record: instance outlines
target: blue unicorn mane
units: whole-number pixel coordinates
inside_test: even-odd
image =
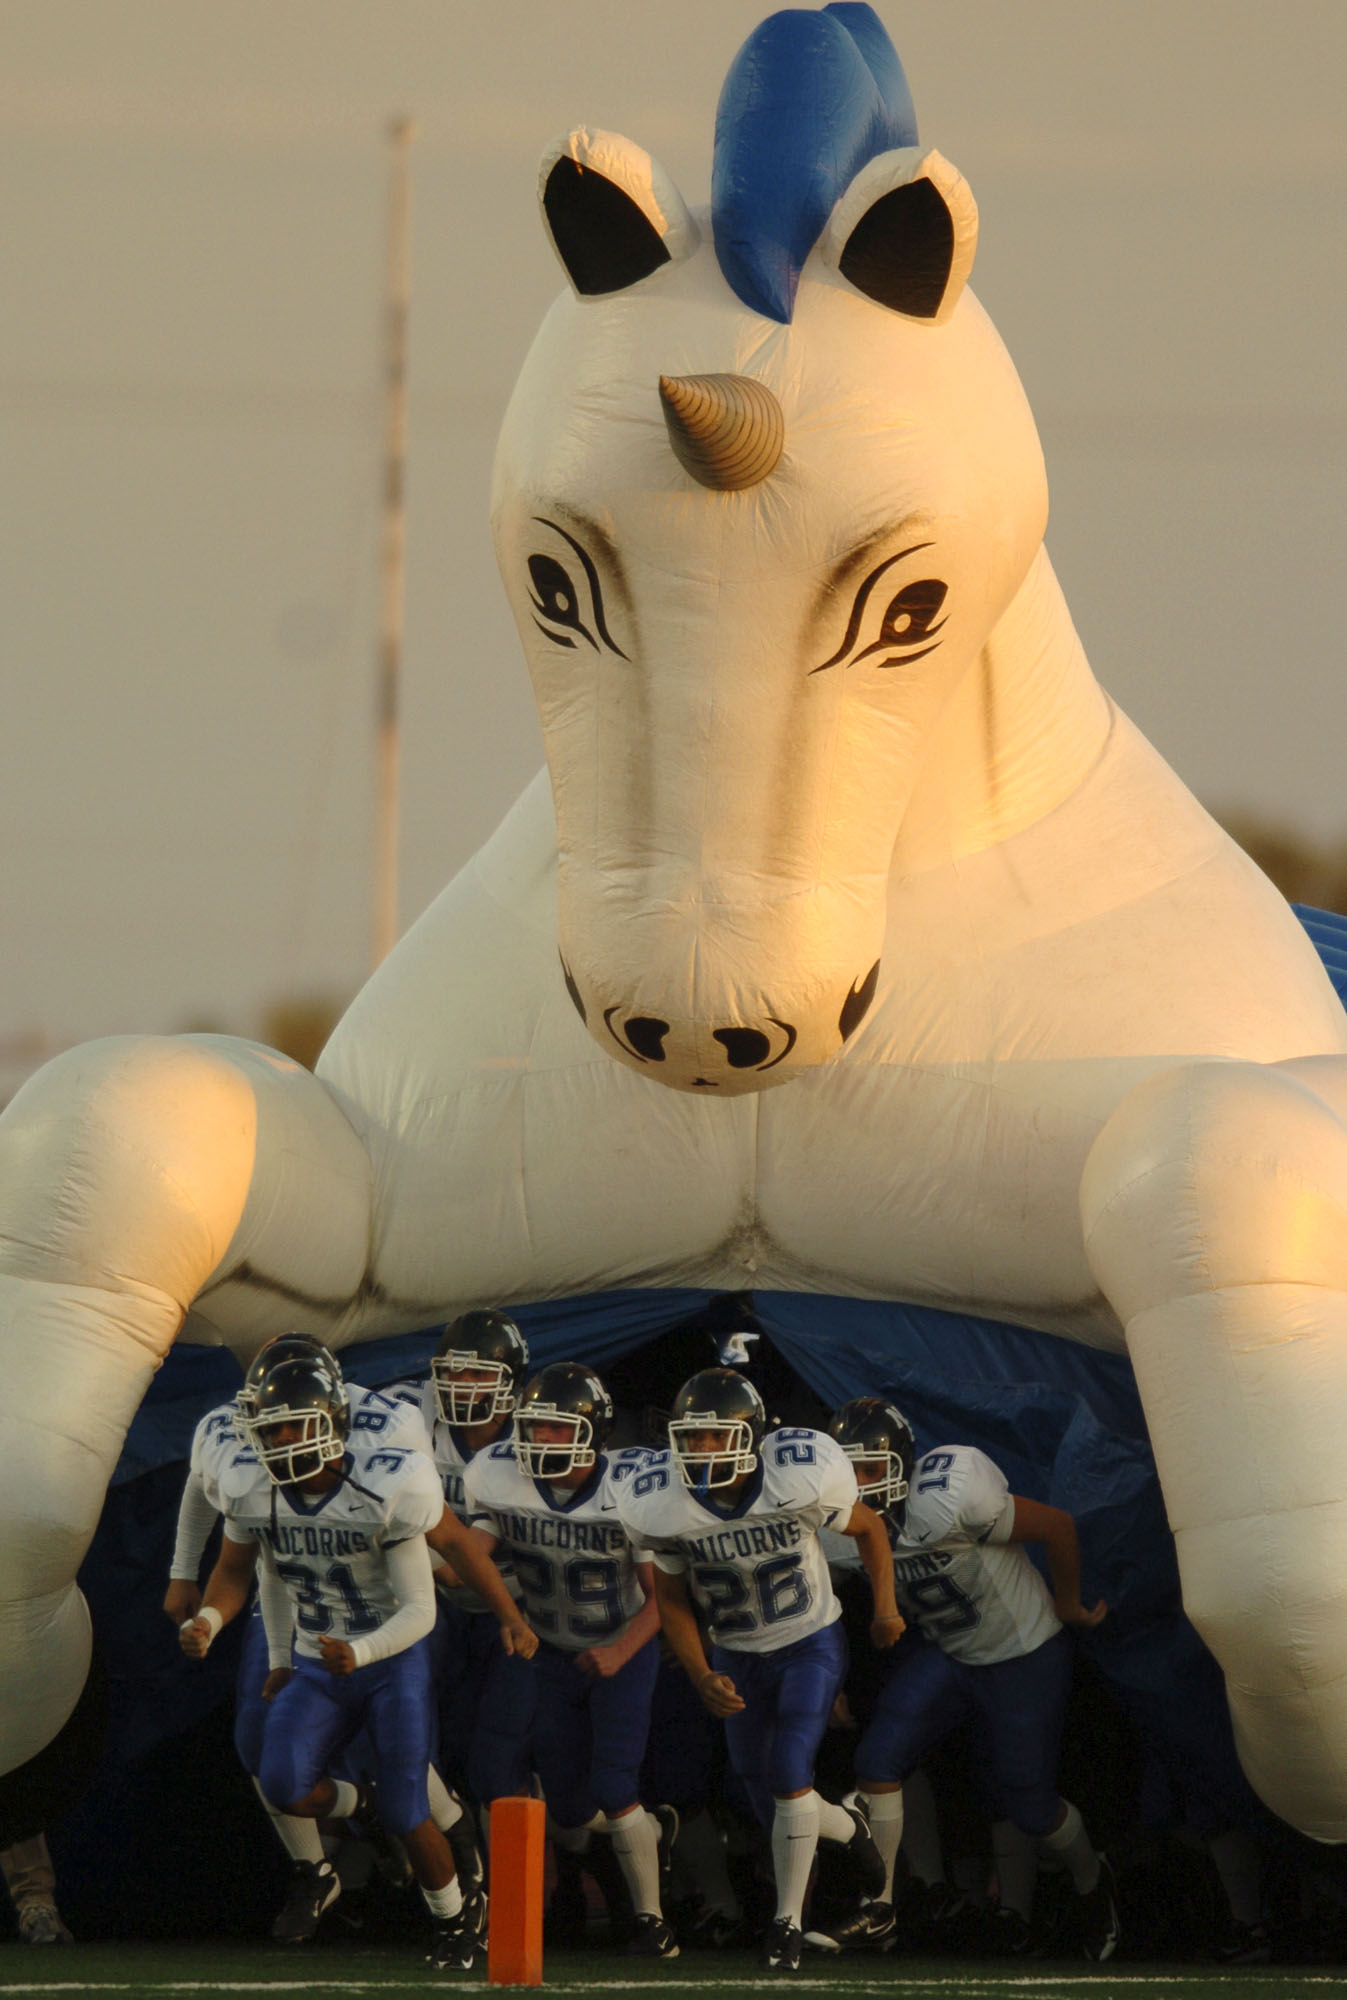
[[[898,56],[879,18],[863,0],[836,0],[819,11],[792,9],[773,14],[754,31],[731,64],[717,109],[712,187],[713,242],[722,273],[736,294],[750,308],[783,324],[790,323],[800,273],[839,196],[861,168],[880,153],[917,144],[917,127],[910,91]]]

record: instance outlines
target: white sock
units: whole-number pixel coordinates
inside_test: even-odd
[[[771,1835],[771,1846],[777,1894],[776,1916],[802,1929],[804,1897],[807,1891],[818,1840],[818,1795],[812,1791],[798,1798],[776,1799]]]
[[[456,1824],[463,1814],[462,1802],[447,1787],[433,1765],[429,1765],[427,1772],[427,1786],[431,1818],[443,1833]]]
[[[252,1782],[279,1840],[293,1861],[320,1864],[326,1856],[317,1820],[283,1813],[269,1803],[255,1777]]]
[[[904,1791],[900,1789],[892,1792],[862,1793],[870,1824],[871,1832],[884,1863],[886,1872],[885,1883],[879,1900],[892,1904],[895,1867],[904,1832]]]
[[[741,1914],[741,1907],[728,1874],[724,1836],[709,1811],[703,1810],[682,1820],[674,1850],[675,1864],[682,1864],[695,1889],[701,1893],[709,1907],[737,1919]]]
[[[659,1822],[639,1805],[635,1810],[619,1817],[608,1816],[605,1829],[609,1836],[637,1915],[660,1915],[658,1843]]]
[[[583,1854],[589,1845],[591,1828],[587,1825],[576,1828],[561,1828],[549,1815],[547,1821],[547,1834],[557,1848],[576,1855]]]
[[[847,1845],[855,1838],[856,1826],[849,1813],[841,1805],[836,1805],[815,1793],[818,1805],[819,1819],[819,1838],[836,1844]]]
[[[1001,1820],[992,1826],[992,1846],[997,1876],[999,1907],[1013,1910],[1028,1923],[1031,1919],[1037,1876],[1037,1841],[1007,1820]]]
[[[1069,1802],[1065,1802],[1066,1816],[1061,1826],[1054,1831],[1040,1837],[1040,1846],[1061,1859],[1071,1875],[1073,1886],[1077,1894],[1087,1894],[1096,1886],[1100,1874],[1099,1858],[1090,1841],[1077,1808]]]
[[[326,1816],[338,1819],[344,1819],[352,1816],[356,1813],[359,1797],[357,1787],[346,1780],[333,1779],[336,1797],[332,1806]]]
[[[463,1907],[462,1894],[456,1879],[452,1879],[442,1889],[433,1889],[422,1886],[421,1892],[428,1908],[437,1920],[446,1921],[458,1915]]]

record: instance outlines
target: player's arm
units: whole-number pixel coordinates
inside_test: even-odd
[[[1102,1621],[1108,1609],[1103,1599],[1087,1609],[1080,1597],[1080,1548],[1074,1519],[1067,1511],[1017,1495],[1014,1496],[1014,1522],[1007,1540],[1014,1543],[1038,1542],[1044,1549],[1053,1592],[1055,1613],[1064,1624],[1090,1630]]]
[[[660,1608],[655,1594],[654,1567],[649,1561],[636,1565],[637,1578],[644,1593],[644,1602],[623,1631],[610,1643],[589,1648],[576,1656],[575,1663],[580,1670],[597,1678],[609,1678],[619,1672],[661,1628]]]
[[[424,1536],[417,1534],[383,1547],[387,1579],[398,1608],[374,1631],[351,1640],[339,1640],[323,1634],[318,1640],[323,1665],[333,1676],[345,1677],[359,1668],[406,1651],[433,1630],[436,1613],[432,1569]]]
[[[244,1542],[231,1539],[227,1521],[219,1557],[207,1582],[199,1611],[180,1626],[180,1645],[189,1658],[204,1659],[214,1638],[247,1604],[257,1558],[258,1545],[251,1537]]]
[[[873,1615],[870,1631],[872,1643],[880,1650],[892,1646],[904,1632],[905,1624],[896,1604],[892,1555],[883,1523],[879,1516],[860,1500],[853,1504],[851,1515],[839,1532],[857,1541],[860,1556],[870,1582],[873,1604]]]
[[[164,1613],[178,1626],[195,1617],[202,1603],[202,1592],[199,1581],[201,1558],[217,1517],[216,1510],[207,1499],[200,1474],[189,1468],[180,1504],[169,1582],[163,1604]]]
[[[476,1591],[498,1619],[504,1651],[531,1658],[539,1641],[511,1596],[481,1537],[467,1527],[446,1507],[437,1527],[427,1533],[426,1541],[433,1552],[449,1562],[460,1579]]]
[[[687,1674],[704,1705],[715,1715],[724,1717],[742,1710],[745,1705],[729,1676],[717,1673],[707,1660],[701,1636],[683,1573],[670,1573],[656,1563],[653,1568],[653,1578],[660,1623],[666,1641]]]

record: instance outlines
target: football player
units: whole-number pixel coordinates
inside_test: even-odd
[[[880,1648],[893,1645],[904,1629],[893,1595],[893,1569],[882,1524],[859,1500],[853,1467],[831,1439],[811,1429],[766,1429],[766,1411],[754,1385],[732,1368],[710,1368],[693,1375],[677,1393],[669,1422],[670,1451],[650,1454],[618,1488],[622,1520],[632,1541],[651,1549],[664,1634],[710,1712],[724,1719],[729,1756],[771,1841],[778,1904],[762,1955],[767,1969],[789,1971],[800,1965],[804,1900],[819,1837],[848,1846],[860,1887],[872,1895],[882,1883],[882,1865],[862,1813],[831,1804],[813,1790],[814,1761],[845,1669],[845,1637],[818,1534],[827,1528],[855,1539],[874,1591],[871,1637]],[[696,1610],[704,1615],[713,1647],[708,1663]]]
[[[610,1457],[603,1450],[613,1428],[613,1405],[604,1384],[583,1364],[559,1361],[542,1368],[523,1389],[514,1414],[514,1435],[472,1458],[463,1477],[476,1533],[507,1555],[532,1625],[542,1637],[536,1660],[534,1757],[559,1847],[582,1852],[594,1831],[610,1838],[630,1894],[637,1924],[628,1950],[660,1958],[676,1957],[679,1949],[661,1908],[660,1854],[661,1819],[639,1804],[638,1789],[658,1660],[658,1611],[648,1559],[627,1537],[617,1514],[616,1485],[623,1467],[646,1456],[639,1450]]]
[[[829,1430],[855,1468],[858,1484],[887,1525],[898,1601],[914,1627],[898,1649],[854,1758],[857,1779],[885,1865],[882,1892],[832,1931],[841,1944],[883,1943],[893,1933],[893,1869],[903,1830],[902,1783],[928,1750],[964,1721],[975,1720],[987,1748],[1002,1948],[1010,1952],[1031,1948],[1030,1922],[1039,1848],[1066,1866],[1079,1900],[1081,1938],[1087,1957],[1107,1960],[1117,1945],[1118,1921],[1108,1864],[1092,1845],[1077,1809],[1056,1790],[1058,1750],[1075,1655],[1066,1626],[1092,1630],[1107,1614],[1103,1600],[1087,1608],[1080,1596],[1080,1553],[1074,1521],[1067,1512],[1011,1493],[1001,1469],[974,1447],[947,1444],[917,1460],[912,1430],[901,1412],[883,1399],[863,1396],[839,1408]],[[1051,1591],[1025,1550],[1027,1542],[1041,1545],[1052,1581]]]
[[[259,1777],[264,1796],[299,1818],[368,1818],[371,1809],[350,1782],[328,1775],[333,1757],[363,1729],[374,1751],[382,1823],[402,1841],[433,1919],[430,1963],[469,1969],[479,1945],[477,1912],[466,1912],[449,1845],[431,1814],[427,1785],[432,1729],[428,1636],[435,1616],[429,1545],[451,1558],[497,1613],[506,1650],[533,1651],[536,1641],[492,1565],[446,1508],[433,1466],[421,1451],[386,1445],[378,1430],[353,1428],[349,1400],[335,1360],[290,1354],[268,1363],[239,1417],[257,1462],[250,1477],[223,1493],[225,1524],[221,1552],[197,1615],[181,1627],[181,1645],[189,1657],[203,1657],[215,1635],[246,1603],[259,1549],[263,1550],[264,1614],[273,1619],[266,1580],[283,1585],[288,1609],[281,1633],[268,1629],[271,1658],[287,1658],[291,1625],[295,1631],[294,1664],[274,1666],[264,1691],[271,1704],[264,1726]]]
[[[198,1613],[203,1595],[198,1581],[203,1552],[224,1505],[223,1492],[255,1477],[258,1462],[241,1428],[241,1416],[252,1407],[258,1383],[272,1363],[288,1355],[321,1359],[335,1368],[334,1356],[313,1335],[291,1330],[267,1341],[251,1362],[237,1396],[209,1411],[195,1428],[163,1610],[178,1627]],[[314,1937],[321,1917],[340,1894],[340,1881],[325,1852],[317,1821],[278,1811],[264,1796],[257,1778],[267,1705],[262,1692],[269,1672],[268,1649],[259,1600],[255,1599],[245,1628],[235,1689],[234,1745],[278,1837],[294,1865],[288,1892],[270,1930],[275,1942],[300,1943]],[[418,1409],[374,1391],[347,1384],[353,1430],[395,1448],[429,1449]],[[447,1794],[432,1801],[438,1820],[454,1816],[454,1803]]]
[[[443,1764],[464,1775],[476,1803],[484,1810],[495,1797],[526,1793],[530,1776],[528,1744],[534,1697],[533,1666],[517,1656],[505,1657],[496,1640],[496,1621],[478,1596],[447,1567],[437,1572],[440,1602],[434,1644]],[[512,1414],[528,1370],[528,1345],[515,1322],[499,1310],[472,1310],[444,1327],[419,1404],[448,1507],[462,1521],[469,1519],[463,1474],[473,1455],[509,1435]],[[501,1572],[511,1581],[507,1562]]]

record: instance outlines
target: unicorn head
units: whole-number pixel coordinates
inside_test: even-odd
[[[933,733],[950,698],[1024,580],[1041,540],[1047,510],[1041,453],[1019,382],[995,332],[965,287],[976,240],[976,206],[961,176],[936,152],[920,148],[902,66],[870,8],[846,4],[771,16],[735,58],[718,109],[711,213],[693,215],[659,164],[625,138],[580,128],[545,153],[539,178],[544,221],[571,284],[547,316],[524,367],[501,432],[492,504],[496,548],[535,684],[558,821],[560,974],[589,1030],[609,1053],[655,1080],[712,1095],[755,1090],[832,1059],[863,1020],[901,938],[885,934],[894,847]]]

